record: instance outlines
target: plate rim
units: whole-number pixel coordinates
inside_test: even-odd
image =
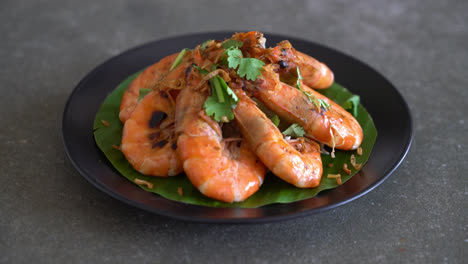
[[[266,216],[250,218],[232,218],[190,217],[174,213],[160,209],[156,209],[145,204],[132,200],[113,191],[97,180],[87,172],[81,166],[72,156],[65,137],[67,111],[69,110],[73,98],[81,89],[87,81],[113,61],[124,55],[149,46],[155,45],[159,42],[171,41],[181,38],[192,38],[197,36],[222,34],[226,35],[241,31],[230,31],[209,31],[174,35],[140,44],[117,54],[112,56],[96,66],[79,81],[69,95],[65,104],[62,116],[61,137],[67,157],[79,174],[98,189],[116,199],[128,205],[156,214],[166,217],[192,222],[207,223],[262,223],[282,221],[314,214],[330,210],[351,202],[363,196],[376,188],[391,176],[401,164],[407,155],[412,144],[414,136],[414,127],[413,118],[409,107],[406,101],[398,89],[384,76],[365,62],[341,51],[331,47],[309,40],[299,37],[289,36],[282,34],[263,32],[266,35],[287,39],[300,41],[311,44],[349,58],[359,63],[369,70],[376,74],[390,86],[397,96],[407,115],[408,131],[405,139],[405,143],[399,156],[397,161],[374,182],[362,190],[345,199],[311,209],[294,213],[289,213],[273,216]],[[210,210],[228,209],[233,210],[254,210],[258,208],[226,208],[208,207],[184,203],[170,200],[155,194],[157,198],[179,205],[196,208],[202,208]],[[305,200],[288,203],[277,203],[263,206],[259,208],[263,207],[286,206],[302,202]]]

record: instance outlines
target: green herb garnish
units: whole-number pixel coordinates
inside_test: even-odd
[[[243,46],[243,42],[241,41],[230,39],[228,40],[223,43],[222,42],[222,47],[227,50],[231,48],[239,48]]]
[[[180,64],[182,63],[182,61],[183,57],[188,49],[184,48],[179,54],[174,61],[170,69],[170,71],[172,70]]]
[[[228,48],[227,52],[227,60],[229,68],[235,69],[238,68],[237,73],[241,78],[245,77],[247,80],[256,81],[257,77],[261,75],[261,70],[265,64],[263,61],[253,58],[243,58],[242,51],[237,47],[232,47]]]
[[[331,104],[329,104],[323,100],[322,99],[318,99],[320,103],[320,107],[324,108],[328,110],[329,110],[331,106],[329,105]]]
[[[230,87],[227,84],[224,79],[217,75],[209,80],[210,86],[212,91],[211,95],[206,99],[203,107],[205,110],[208,116],[213,116],[217,122],[228,122],[234,119],[234,115],[232,111],[237,105],[238,101],[237,97]],[[206,75],[210,72],[196,65],[192,65],[203,75]],[[217,64],[212,65],[212,71],[216,70]]]
[[[320,111],[320,108],[325,108],[323,109],[329,110],[331,106],[328,103],[321,99],[319,99],[310,93],[303,90],[301,84],[301,80],[303,80],[302,75],[301,77],[300,71],[298,67],[296,67],[298,77],[296,83],[296,88],[301,91],[301,92],[307,96],[309,101],[314,104],[318,111]]]
[[[220,76],[216,76],[210,79],[210,85],[212,90],[212,94],[206,100],[203,106],[208,116],[212,116],[218,122],[228,122],[234,119],[234,115],[232,110],[236,107],[238,102],[238,98],[232,90]]]
[[[198,66],[194,64],[192,66],[198,70],[201,75],[206,75],[210,72],[209,71]]]
[[[237,72],[240,77],[244,77],[248,80],[256,81],[257,77],[261,75],[261,71],[263,66],[265,63],[257,59],[253,58],[243,58],[241,61],[240,65]]]
[[[217,96],[217,99],[219,103],[223,103],[225,102],[223,90],[222,92],[222,88],[223,89],[221,85],[219,79],[221,78],[218,76],[214,76],[216,77],[212,78],[209,80],[211,88],[212,88],[212,94]]]
[[[270,118],[274,125],[278,127],[280,123],[280,119],[279,119],[278,115],[275,114],[275,115]]]
[[[357,117],[358,113],[358,107],[360,103],[360,98],[358,95],[354,95],[351,97],[342,105],[344,109],[345,109],[352,113],[354,117]]]
[[[228,65],[229,67],[233,69],[237,68],[240,64],[243,56],[241,50],[237,48],[235,48],[227,50],[228,59],[227,57]]]
[[[286,136],[290,136],[293,138],[297,138],[302,137],[306,134],[303,128],[297,124],[292,124],[291,126],[282,132],[282,134]]]

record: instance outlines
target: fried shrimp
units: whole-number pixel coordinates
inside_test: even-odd
[[[166,73],[168,73],[174,61],[177,57],[179,53],[175,53],[164,58],[147,68],[136,77],[131,83],[123,95],[121,102],[119,116],[120,120],[124,123],[127,121],[137,105],[140,93],[140,89],[148,89],[152,88],[163,78]]]
[[[253,101],[240,89],[233,89],[240,100],[234,111],[236,120],[244,137],[254,152],[267,167],[278,177],[289,183],[301,188],[311,188],[319,185],[322,174],[322,163],[320,153],[320,148],[318,144],[308,139],[301,138],[287,142],[279,130],[262,111],[258,109]]]
[[[291,84],[297,79],[297,69],[298,67],[303,78],[303,82],[312,88],[317,89],[324,89],[330,87],[334,81],[334,74],[326,65],[318,61],[312,57],[298,51],[293,48],[290,42],[286,40],[279,43],[275,47],[266,49],[265,44],[266,41],[262,33],[255,31],[250,31],[252,32],[237,33],[232,36],[232,39],[244,42],[241,48],[245,56],[259,59],[267,63],[277,64],[280,66],[279,73],[282,80]]]
[[[193,68],[187,77],[187,87],[181,91],[177,99],[176,110],[176,132],[178,136],[178,152],[183,164],[183,168],[187,176],[195,187],[204,195],[225,202],[238,202],[246,199],[258,190],[264,179],[266,169],[244,141],[234,141],[223,138],[221,126],[215,121],[206,115],[202,108],[209,91],[207,82],[197,89],[202,78]]]
[[[291,84],[297,79],[297,68],[299,68],[304,83],[310,87],[316,89],[324,89],[330,87],[334,81],[334,74],[326,65],[318,61],[314,58],[298,51],[294,49],[289,41],[286,40],[279,43],[273,48],[268,48],[265,55],[271,63],[277,64],[280,66],[279,73],[282,79]]]
[[[280,81],[278,75],[275,71],[276,67],[273,63],[264,68],[261,76],[254,82],[246,82],[246,88],[251,94],[262,102],[271,110],[289,122],[302,126],[309,137],[334,148],[345,150],[349,150],[358,148],[362,142],[363,134],[362,129],[356,119],[341,107],[324,96],[309,88],[307,90],[310,94],[318,99],[322,99],[330,104],[330,109],[326,109],[322,107],[318,107],[303,92]]]
[[[121,146],[121,150],[134,169],[145,175],[164,177],[177,175],[182,172],[182,165],[177,153],[177,146],[174,131],[174,122],[175,106],[167,93],[163,91],[153,91],[149,93],[140,101],[131,115],[124,125]]]

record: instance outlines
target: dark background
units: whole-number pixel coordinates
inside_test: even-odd
[[[247,263],[461,263],[467,258],[468,240],[467,201],[467,161],[468,37],[468,1],[456,1],[219,1],[4,1],[0,1],[0,119],[3,125],[0,129],[0,263]],[[61,140],[61,119],[65,103],[76,84],[92,69],[107,59],[139,44],[181,34],[222,30],[257,30],[299,37],[326,45],[351,55],[369,64],[385,76],[396,86],[408,103],[413,115],[415,138],[406,159],[395,173],[378,188],[354,202],[323,213],[284,222],[257,225],[201,224],[188,223],[153,215],[114,200],[91,185],[76,171],[66,157]]]

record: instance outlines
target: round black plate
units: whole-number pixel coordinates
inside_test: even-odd
[[[193,47],[209,39],[224,39],[230,37],[233,32],[217,32],[180,36],[153,42],[132,49],[110,59],[90,72],[76,87],[69,98],[64,110],[62,134],[66,152],[74,166],[88,181],[107,194],[130,205],[158,214],[185,220],[202,222],[235,223],[269,222],[303,216],[333,208],[351,201],[365,194],[379,185],[399,166],[409,149],[412,139],[412,122],[408,106],[394,86],[375,70],[360,61],[338,51],[307,41],[291,37],[272,34],[265,34],[267,45],[273,45],[287,38],[296,49],[308,54],[327,64],[333,70],[337,82],[346,87],[352,92],[361,96],[361,101],[373,118],[378,132],[378,136],[370,158],[361,171],[340,187],[319,193],[316,197],[301,201],[285,204],[274,204],[252,209],[234,208],[213,208],[186,204],[169,200],[143,190],[119,174],[96,145],[93,136],[93,121],[100,106],[106,97],[119,83],[130,75],[166,56],[187,47]]]

